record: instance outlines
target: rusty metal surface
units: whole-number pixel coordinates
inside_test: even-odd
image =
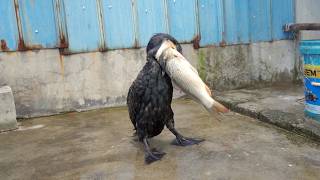
[[[302,30],[320,30],[320,23],[294,23],[290,24],[283,25],[285,26],[283,27],[285,32],[294,32]]]
[[[0,47],[2,51],[8,51],[9,49],[5,40],[3,39],[1,39],[0,43]]]
[[[200,44],[201,36],[200,35],[196,35],[191,42],[192,42],[194,50],[195,49],[199,49],[200,48]]]
[[[25,45],[24,38],[23,40],[23,35],[21,27],[21,21],[19,13],[19,4],[18,0],[14,0],[15,14],[16,20],[18,32],[18,49],[19,51],[23,51],[28,50],[26,46]]]
[[[66,25],[65,16],[64,5],[62,0],[55,0],[54,3],[54,8],[56,24],[56,28],[58,33],[58,41],[59,39],[58,46],[56,47],[61,48],[68,48],[69,45],[67,35]]]

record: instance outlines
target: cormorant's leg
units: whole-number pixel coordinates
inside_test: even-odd
[[[145,152],[145,163],[149,164],[153,162],[161,159],[166,153],[157,151],[156,149],[152,149],[151,151],[147,138],[145,137],[144,136],[143,141]]]
[[[191,145],[198,144],[203,141],[204,141],[204,139],[198,138],[189,138],[185,137],[182,135],[175,129],[174,124],[174,120],[172,119],[170,120],[166,123],[167,128],[176,136],[176,138],[172,143],[172,144],[182,146],[186,146]]]

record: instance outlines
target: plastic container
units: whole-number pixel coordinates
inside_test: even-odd
[[[302,57],[303,55],[304,67],[304,82],[305,92],[304,90],[305,96],[305,115],[320,122],[320,40],[305,40],[300,42],[300,50]]]

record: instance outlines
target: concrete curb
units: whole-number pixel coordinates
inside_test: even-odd
[[[303,91],[301,86],[293,88],[295,92],[289,92],[293,90],[291,89],[278,89],[278,87],[273,87],[251,90],[246,89],[242,90],[237,90],[229,91],[221,93],[217,93],[216,99],[227,107],[231,110],[236,112],[259,120],[268,123],[275,125],[279,127],[287,130],[310,138],[319,142],[320,142],[320,122],[305,117],[303,112],[304,106],[303,102],[298,103],[294,103],[294,101],[303,101],[302,96],[303,99]],[[275,104],[279,104],[281,105],[275,108]],[[271,97],[270,94],[275,94]],[[282,109],[281,104],[284,104]],[[274,101],[274,104],[271,102]]]
[[[0,87],[0,132],[6,131],[13,130],[17,128],[16,111],[15,107],[13,94],[11,88],[8,86],[2,86],[4,87]]]

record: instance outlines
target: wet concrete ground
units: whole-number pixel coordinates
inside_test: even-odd
[[[248,117],[231,112],[223,116],[217,114],[211,116],[200,106],[189,100],[179,100],[174,103],[175,116],[177,129],[186,136],[206,138],[202,144],[189,147],[179,147],[169,144],[175,138],[167,129],[160,135],[151,141],[151,145],[167,153],[161,161],[148,165],[144,165],[142,146],[131,137],[133,131],[128,116],[126,108],[114,108],[33,119],[21,122],[20,130],[0,134],[0,179],[133,179],[278,179],[320,179],[320,146],[312,141]]]

